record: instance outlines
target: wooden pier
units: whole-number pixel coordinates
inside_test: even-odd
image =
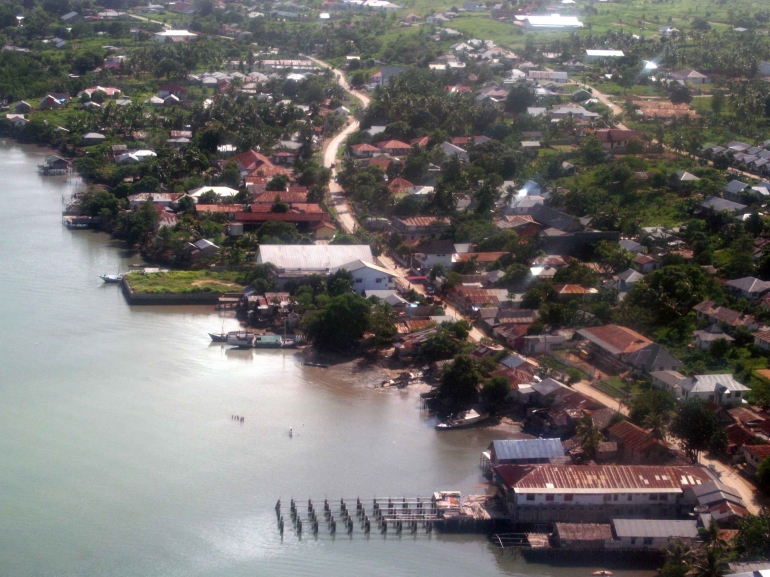
[[[434,529],[446,532],[478,532],[489,533],[497,521],[508,522],[497,508],[496,502],[492,503],[484,495],[470,496],[464,501],[458,492],[439,492],[428,498],[416,497],[354,499],[296,501],[292,498],[287,506],[279,500],[275,507],[278,529],[282,536],[288,524],[300,538],[303,533],[316,536],[320,533],[354,535],[386,534],[405,535],[430,535]]]

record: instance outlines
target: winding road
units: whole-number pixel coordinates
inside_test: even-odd
[[[336,183],[336,163],[339,150],[349,135],[356,131],[359,126],[359,122],[350,116],[348,126],[327,143],[323,157],[323,166],[332,169],[332,179],[329,184],[329,194],[330,204],[334,209],[339,223],[345,232],[352,233],[360,226],[352,211],[350,206],[345,197],[344,190]],[[359,100],[363,109],[369,105],[370,98],[363,93],[351,89],[343,72],[312,56],[306,56],[321,67],[330,69],[335,74],[338,84],[348,93]]]

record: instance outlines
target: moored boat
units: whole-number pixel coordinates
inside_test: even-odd
[[[489,415],[479,413],[473,409],[470,409],[449,417],[446,421],[437,424],[435,428],[439,430],[455,429],[473,426],[488,419]]]
[[[223,333],[208,333],[213,343],[214,342],[227,342],[227,333],[221,332]]]
[[[253,348],[257,336],[253,333],[245,331],[232,331],[228,333],[227,332],[226,343],[241,348]]]

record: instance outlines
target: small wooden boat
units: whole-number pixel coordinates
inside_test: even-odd
[[[213,343],[214,342],[227,342],[227,333],[221,332],[223,333],[208,333]]]
[[[322,368],[328,368],[330,365],[327,363],[313,362],[302,362],[302,365],[307,366]]]
[[[482,422],[488,419],[490,415],[483,415],[472,409],[461,412],[456,415],[449,417],[445,422],[439,423],[435,426],[436,429],[443,430],[463,428],[472,426]]]
[[[597,570],[592,573],[592,575],[597,576],[605,576],[610,577],[614,574],[610,571],[606,570]]]

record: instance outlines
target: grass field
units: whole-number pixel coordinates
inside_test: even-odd
[[[604,393],[617,399],[626,399],[626,392],[625,385],[621,379],[617,377],[609,377],[592,385],[595,388]]]
[[[235,272],[213,272],[205,270],[199,271],[176,271],[153,273],[131,273],[126,277],[133,292],[140,294],[180,294],[209,293],[219,294],[242,291],[243,287],[241,283],[242,274]]]

